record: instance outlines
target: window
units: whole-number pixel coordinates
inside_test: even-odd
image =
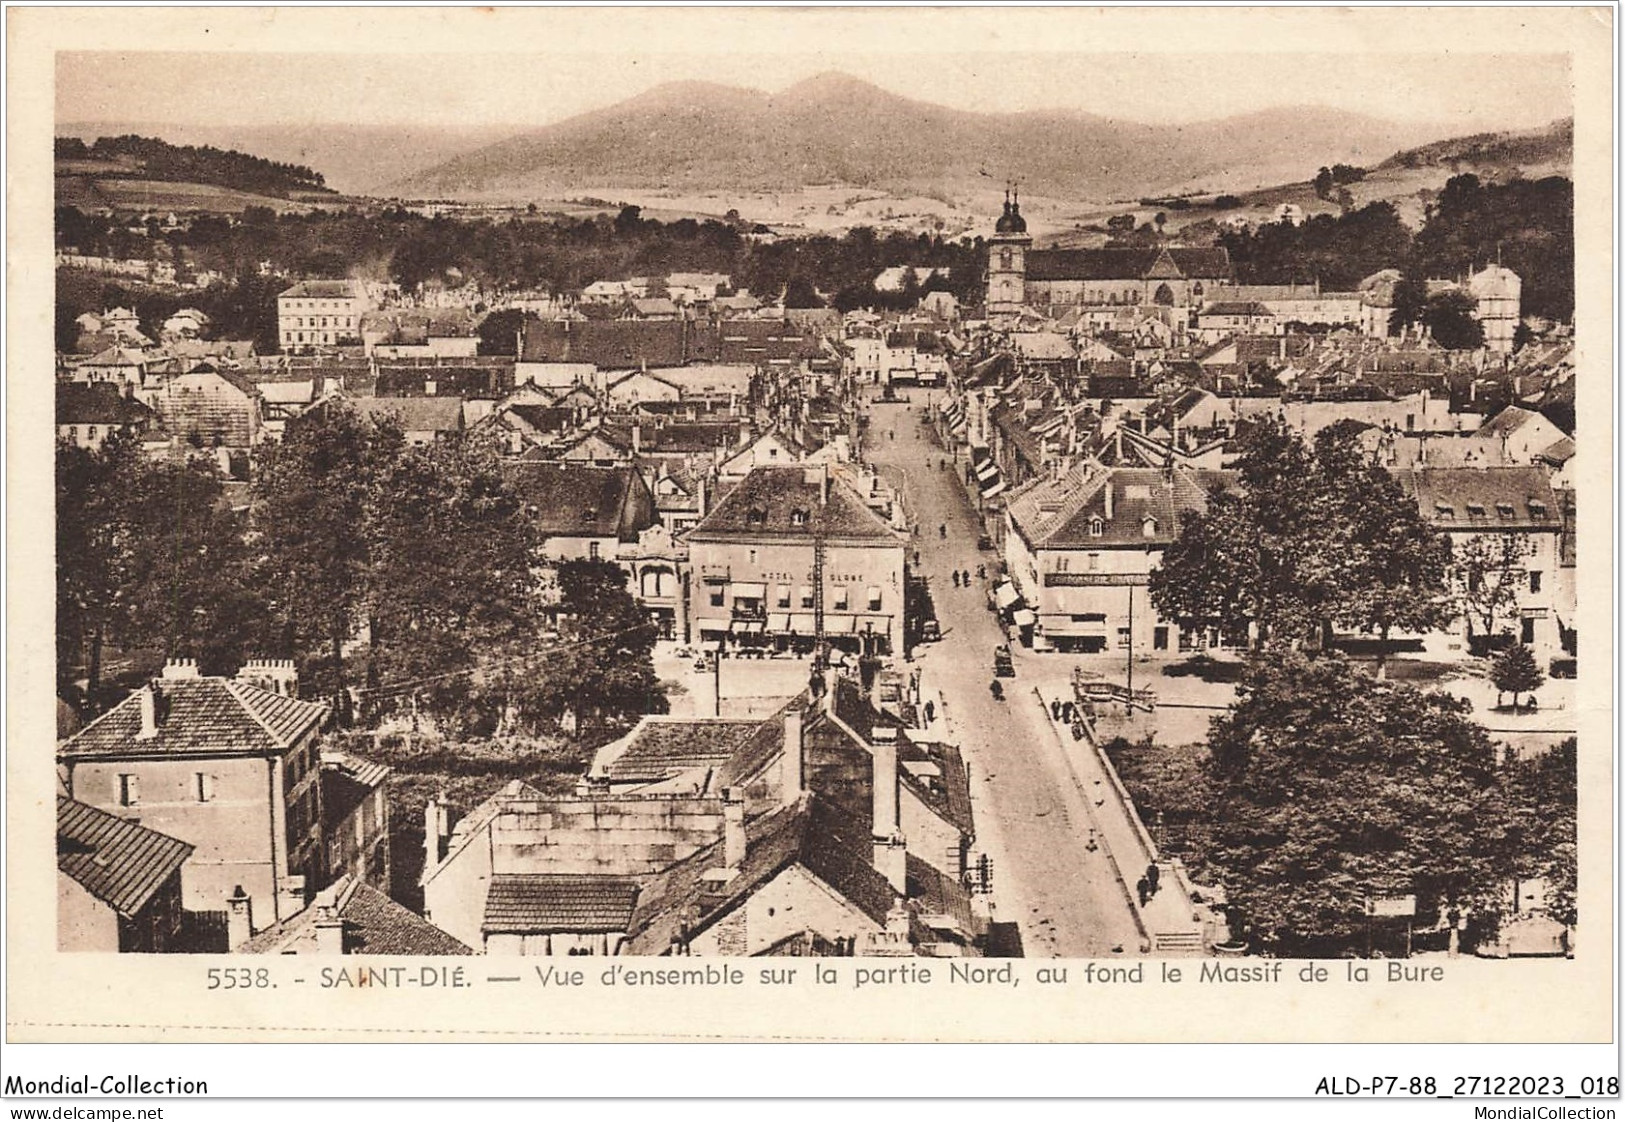
[[[881,589],[877,587],[870,587],[868,590],[868,610],[871,612],[879,612],[882,607],[882,596]]]
[[[754,548],[749,551],[749,563],[754,566],[757,562],[757,552]]]
[[[849,588],[842,586],[835,589],[834,602],[834,610],[839,611],[848,611],[850,602],[849,595]]]
[[[1068,571],[1069,565],[1069,558],[1063,555],[1058,558],[1056,562],[1055,571],[1063,573]]]
[[[1435,513],[1437,518],[1441,520],[1452,520],[1454,517],[1454,510],[1452,506],[1446,503],[1438,502],[1435,506]]]
[[[201,803],[212,801],[214,797],[214,777],[208,773],[200,772],[194,774],[194,794],[197,801]]]
[[[1155,650],[1164,651],[1168,649],[1169,643],[1169,630],[1167,626],[1158,626],[1154,628],[1153,637],[1153,647]]]
[[[600,543],[596,541],[590,541],[588,551],[589,559],[595,561],[600,559]]]
[[[1527,503],[1531,517],[1536,520],[1545,520],[1547,513],[1547,506],[1542,502],[1532,500]]]
[[[808,520],[808,511],[804,509],[798,508],[791,511],[791,526],[805,526]]]
[[[1536,570],[1531,570],[1528,572],[1529,584],[1529,591],[1532,593],[1540,593],[1542,586],[1542,574]]]
[[[1149,539],[1155,537],[1157,533],[1157,520],[1152,517],[1148,517],[1143,520],[1142,527],[1142,532],[1144,537]]]
[[[1415,430],[1415,414],[1406,414],[1406,431],[1410,432]]]
[[[1501,502],[1496,504],[1497,512],[1500,518],[1508,520],[1515,518],[1516,514],[1514,507],[1509,503]]]
[[[1090,519],[1089,530],[1090,536],[1095,537],[1099,537],[1103,535],[1104,524],[1102,519],[1097,516]]]
[[[800,590],[799,600],[801,608],[806,609],[810,609],[814,607],[814,594],[812,588],[803,585]]]
[[[711,607],[720,607],[724,606],[724,592],[719,588],[711,590],[709,598]]]
[[[1098,571],[1100,555],[1099,553],[1090,553],[1086,555],[1086,570],[1092,572]]]
[[[1120,648],[1128,648],[1130,645],[1130,639],[1131,633],[1129,628],[1125,626],[1117,628],[1117,646]]]
[[[1482,505],[1477,503],[1468,503],[1466,509],[1470,518],[1483,518],[1487,516],[1486,508]]]
[[[785,585],[776,586],[776,602],[778,608],[787,609],[791,606],[791,590],[789,586]]]
[[[132,807],[139,804],[139,776],[132,774],[118,774],[116,781],[116,789],[119,806]]]

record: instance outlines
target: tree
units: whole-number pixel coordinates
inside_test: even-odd
[[[1524,578],[1524,561],[1530,550],[1524,537],[1509,533],[1497,534],[1474,534],[1455,548],[1454,561],[1459,594],[1468,618],[1470,638],[1475,634],[1487,645],[1503,632],[1500,624],[1503,616],[1517,604],[1520,584]]]
[[[599,722],[621,723],[638,715],[667,711],[665,696],[653,669],[652,654],[658,631],[629,592],[627,572],[612,562],[597,559],[561,562],[556,569],[560,648],[543,662],[527,667],[524,681],[512,684],[523,714],[563,724],[589,717]]]
[[[367,546],[370,563],[368,695],[377,713],[407,706],[416,715],[420,705],[441,721],[473,720],[488,728],[499,724],[508,700],[482,667],[521,657],[536,635],[531,521],[502,476],[497,451],[482,440],[467,438],[404,451],[381,467],[367,505]]]
[[[478,330],[479,337],[478,350],[480,355],[517,356],[518,333],[525,323],[525,314],[522,310],[509,308],[491,312],[480,323]]]
[[[1333,174],[1330,168],[1322,166],[1317,173],[1312,182],[1315,193],[1320,198],[1328,198],[1334,182]]]
[[[1399,333],[1421,322],[1427,306],[1426,282],[1409,276],[1403,276],[1394,286],[1392,297],[1393,307],[1388,325],[1390,333]]]
[[[1513,759],[1506,767],[1519,810],[1519,826],[1523,834],[1522,857],[1516,874],[1521,878],[1544,877],[1547,888],[1547,910],[1555,921],[1572,926],[1577,922],[1576,894],[1577,874],[1577,739],[1571,736],[1557,746],[1526,759]]]
[[[398,425],[370,423],[344,403],[329,403],[290,426],[282,443],[266,449],[256,483],[260,498],[253,519],[257,547],[261,552],[264,583],[271,597],[270,615],[281,629],[282,648],[305,663],[300,677],[314,681],[330,695],[341,720],[349,720],[350,707],[344,650],[365,621],[370,587],[371,550],[366,519],[375,483],[404,444]]]
[[[1458,350],[1478,349],[1484,345],[1483,325],[1473,316],[1478,303],[1469,293],[1456,289],[1448,289],[1429,296],[1422,314],[1422,321],[1436,342],[1447,349]]]
[[[1514,643],[1496,658],[1491,667],[1491,680],[1498,692],[1497,704],[1499,708],[1501,695],[1508,692],[1512,694],[1514,711],[1518,710],[1520,696],[1524,693],[1532,694],[1545,682],[1545,677],[1539,668],[1529,647],[1521,643]]]
[[[1311,660],[1295,653],[1278,652],[1251,659],[1230,710],[1212,723],[1209,769],[1216,791],[1208,859],[1230,897],[1253,922],[1255,943],[1276,954],[1326,956],[1363,951],[1367,937],[1366,900],[1383,895],[1416,895],[1418,923],[1428,925],[1461,908],[1492,916],[1502,908],[1503,887],[1530,853],[1488,735],[1470,719],[1468,704],[1445,695],[1377,681],[1335,655]]]
[[[1357,428],[1337,423],[1316,434],[1314,468],[1325,511],[1325,549],[1318,554],[1329,559],[1333,570],[1326,576],[1332,591],[1331,619],[1344,627],[1378,632],[1378,677],[1385,675],[1389,641],[1392,631],[1427,631],[1447,625],[1456,615],[1448,596],[1449,542],[1423,519],[1416,504],[1385,469],[1356,443]]]

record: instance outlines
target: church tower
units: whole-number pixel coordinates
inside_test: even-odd
[[[1026,223],[1019,210],[1019,195],[1007,189],[1002,217],[997,222],[994,236],[987,242],[989,255],[986,279],[986,311],[989,316],[1015,313],[1025,304],[1026,253],[1032,241],[1028,235]]]

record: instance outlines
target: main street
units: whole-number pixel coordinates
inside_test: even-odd
[[[947,722],[971,769],[979,844],[993,860],[996,919],[1018,923],[1027,956],[1097,957],[1139,953],[1141,933],[1104,849],[1089,847],[1093,809],[1066,760],[1063,749],[1029,682],[1019,676],[1002,680],[1006,701],[991,698],[993,651],[1005,639],[987,604],[987,589],[996,569],[996,555],[977,550],[978,524],[962,484],[964,465],[939,466],[947,454],[931,439],[923,422],[926,392],[915,390],[909,404],[870,403],[866,457],[901,489],[917,530],[911,549],[920,553],[919,573],[927,578],[943,634],[941,642],[921,646],[915,653],[927,691],[940,691]],[[970,588],[955,588],[952,572],[970,572]],[[977,565],[987,566],[987,579],[976,579]]]

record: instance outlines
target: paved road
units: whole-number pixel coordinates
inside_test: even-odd
[[[1028,681],[1004,678],[1006,702],[991,699],[992,651],[1004,638],[986,603],[986,582],[974,578],[978,563],[994,569],[995,555],[976,551],[977,522],[953,464],[944,472],[937,465],[946,455],[926,434],[921,421],[923,391],[908,405],[871,404],[867,457],[905,491],[905,503],[920,530],[913,545],[921,554],[920,572],[928,578],[945,638],[916,652],[925,687],[942,691],[947,718],[971,768],[979,844],[994,861],[996,919],[1019,923],[1027,956],[1094,957],[1139,953],[1141,935],[1104,852],[1087,848],[1093,807],[1080,791]],[[971,589],[955,588],[949,573],[967,569],[972,575]],[[939,538],[940,525],[948,526],[948,538]]]

